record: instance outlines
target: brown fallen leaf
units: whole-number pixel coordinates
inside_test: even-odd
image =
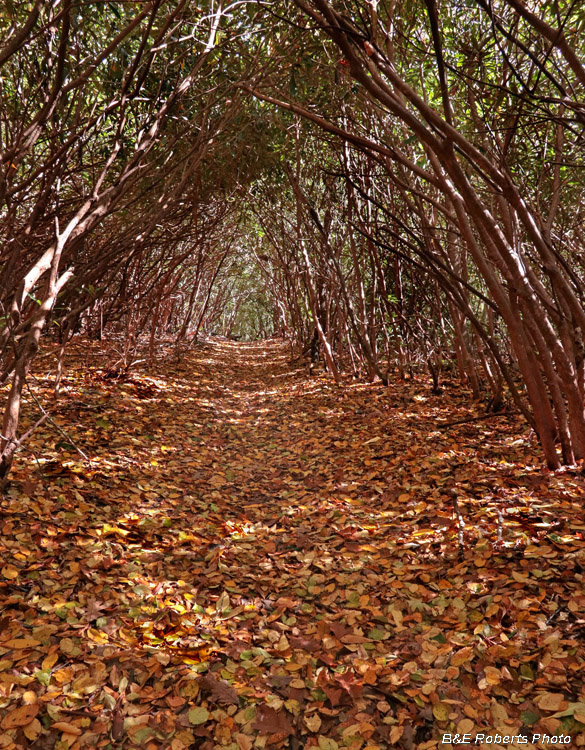
[[[58,721],[60,722],[55,722],[52,726],[53,729],[56,729],[64,733],[75,735],[80,735],[83,731],[77,726],[68,722]]]
[[[2,647],[18,650],[22,650],[35,647],[41,645],[41,642],[34,638],[30,637],[19,638],[11,639],[2,643]]]
[[[0,724],[1,729],[10,729],[25,726],[32,722],[38,713],[40,708],[39,703],[33,703],[15,708],[4,716]]]
[[[116,709],[111,728],[111,733],[112,739],[116,740],[120,739],[124,732],[124,718],[118,707]]]
[[[198,682],[202,690],[206,691],[209,693],[221,703],[228,705],[231,704],[238,705],[239,701],[237,691],[227,681],[219,679],[210,673],[199,678]]]
[[[541,710],[557,712],[566,709],[569,705],[564,696],[565,695],[545,692],[535,698],[534,701]]]
[[[285,710],[277,710],[268,706],[263,705],[259,707],[257,717],[252,727],[258,730],[262,733],[276,734],[277,733],[288,735],[292,734],[293,730]]]

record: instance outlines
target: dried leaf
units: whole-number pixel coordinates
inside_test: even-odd
[[[219,702],[227,705],[231,704],[238,705],[239,702],[237,690],[225,680],[219,679],[211,673],[197,679],[201,688],[209,693]]]
[[[269,706],[261,705],[258,710],[258,715],[253,725],[253,727],[262,733],[280,733],[288,735],[292,734],[292,727],[285,710],[277,710]]]
[[[312,732],[318,732],[321,726],[322,722],[320,716],[316,713],[304,717],[304,722],[308,729]]]
[[[433,716],[439,721],[447,721],[449,717],[449,708],[446,704],[442,703],[438,703],[433,706],[432,710]]]
[[[199,725],[203,724],[208,721],[210,717],[210,713],[206,708],[202,707],[198,707],[191,709],[188,713],[189,722],[193,725]]]
[[[3,729],[11,729],[17,727],[21,727],[30,724],[39,712],[39,704],[34,703],[32,704],[24,705],[11,710],[5,715],[0,723],[0,727]]]

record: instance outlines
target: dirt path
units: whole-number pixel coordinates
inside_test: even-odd
[[[92,352],[87,343],[74,354],[55,419],[71,440],[93,458],[89,468],[62,437],[39,431],[30,445],[35,461],[21,455],[5,501],[0,542],[3,565],[0,580],[0,747],[71,748],[287,748],[433,748],[444,733],[578,733],[585,723],[582,671],[585,600],[581,564],[584,568],[583,480],[576,474],[547,474],[534,462],[523,426],[505,419],[440,431],[437,424],[471,414],[465,395],[432,396],[422,383],[397,383],[388,388],[350,382],[338,388],[328,378],[311,378],[288,359],[288,347],[276,341],[258,345],[217,342],[200,348],[178,364],[168,363],[118,383],[80,362]],[[453,504],[454,487],[465,528],[460,529]]]

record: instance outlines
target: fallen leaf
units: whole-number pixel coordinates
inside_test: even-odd
[[[3,577],[10,580],[15,580],[19,575],[19,569],[12,565],[6,565],[0,571]]]
[[[565,699],[564,695],[547,692],[545,692],[536,697],[534,701],[541,710],[557,712],[565,709],[568,707],[568,703]]]
[[[193,725],[199,725],[203,724],[208,721],[210,717],[210,713],[206,708],[202,707],[198,707],[191,709],[188,713],[189,722]]]
[[[198,682],[201,688],[209,693],[221,703],[228,705],[230,704],[237,705],[239,704],[238,694],[234,687],[229,684],[226,680],[221,680],[211,673],[199,678]]]
[[[287,735],[292,734],[292,727],[285,711],[283,710],[277,710],[269,706],[261,705],[258,710],[257,718],[254,722],[253,727],[262,733],[281,733]]]
[[[447,721],[449,717],[449,708],[446,704],[442,703],[438,703],[433,706],[432,710],[433,716],[439,721]]]
[[[322,720],[317,713],[315,713],[304,717],[304,722],[308,729],[312,732],[318,732],[322,724]]]
[[[79,736],[83,731],[77,726],[71,723],[63,721],[58,721],[53,724],[52,728],[67,734]]]
[[[10,711],[5,715],[0,723],[0,727],[4,729],[12,729],[12,728],[25,726],[31,723],[38,713],[40,708],[38,703],[34,703],[32,704],[24,705],[16,708]]]

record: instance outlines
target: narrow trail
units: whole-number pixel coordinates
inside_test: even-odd
[[[167,359],[148,371],[116,382],[104,376],[97,345],[85,344],[73,353],[55,419],[70,438],[93,458],[90,467],[45,427],[34,436],[35,461],[20,457],[2,514],[0,601],[0,748],[230,748],[407,748],[437,748],[442,733],[561,731],[585,718],[582,678],[585,599],[581,565],[585,566],[582,480],[578,474],[548,474],[533,459],[523,426],[508,419],[440,431],[439,422],[470,416],[467,394],[434,396],[424,383],[334,385],[327,377],[308,377],[281,341],[247,344],[217,341],[198,348],[179,363]],[[454,488],[464,528],[454,511]]]

